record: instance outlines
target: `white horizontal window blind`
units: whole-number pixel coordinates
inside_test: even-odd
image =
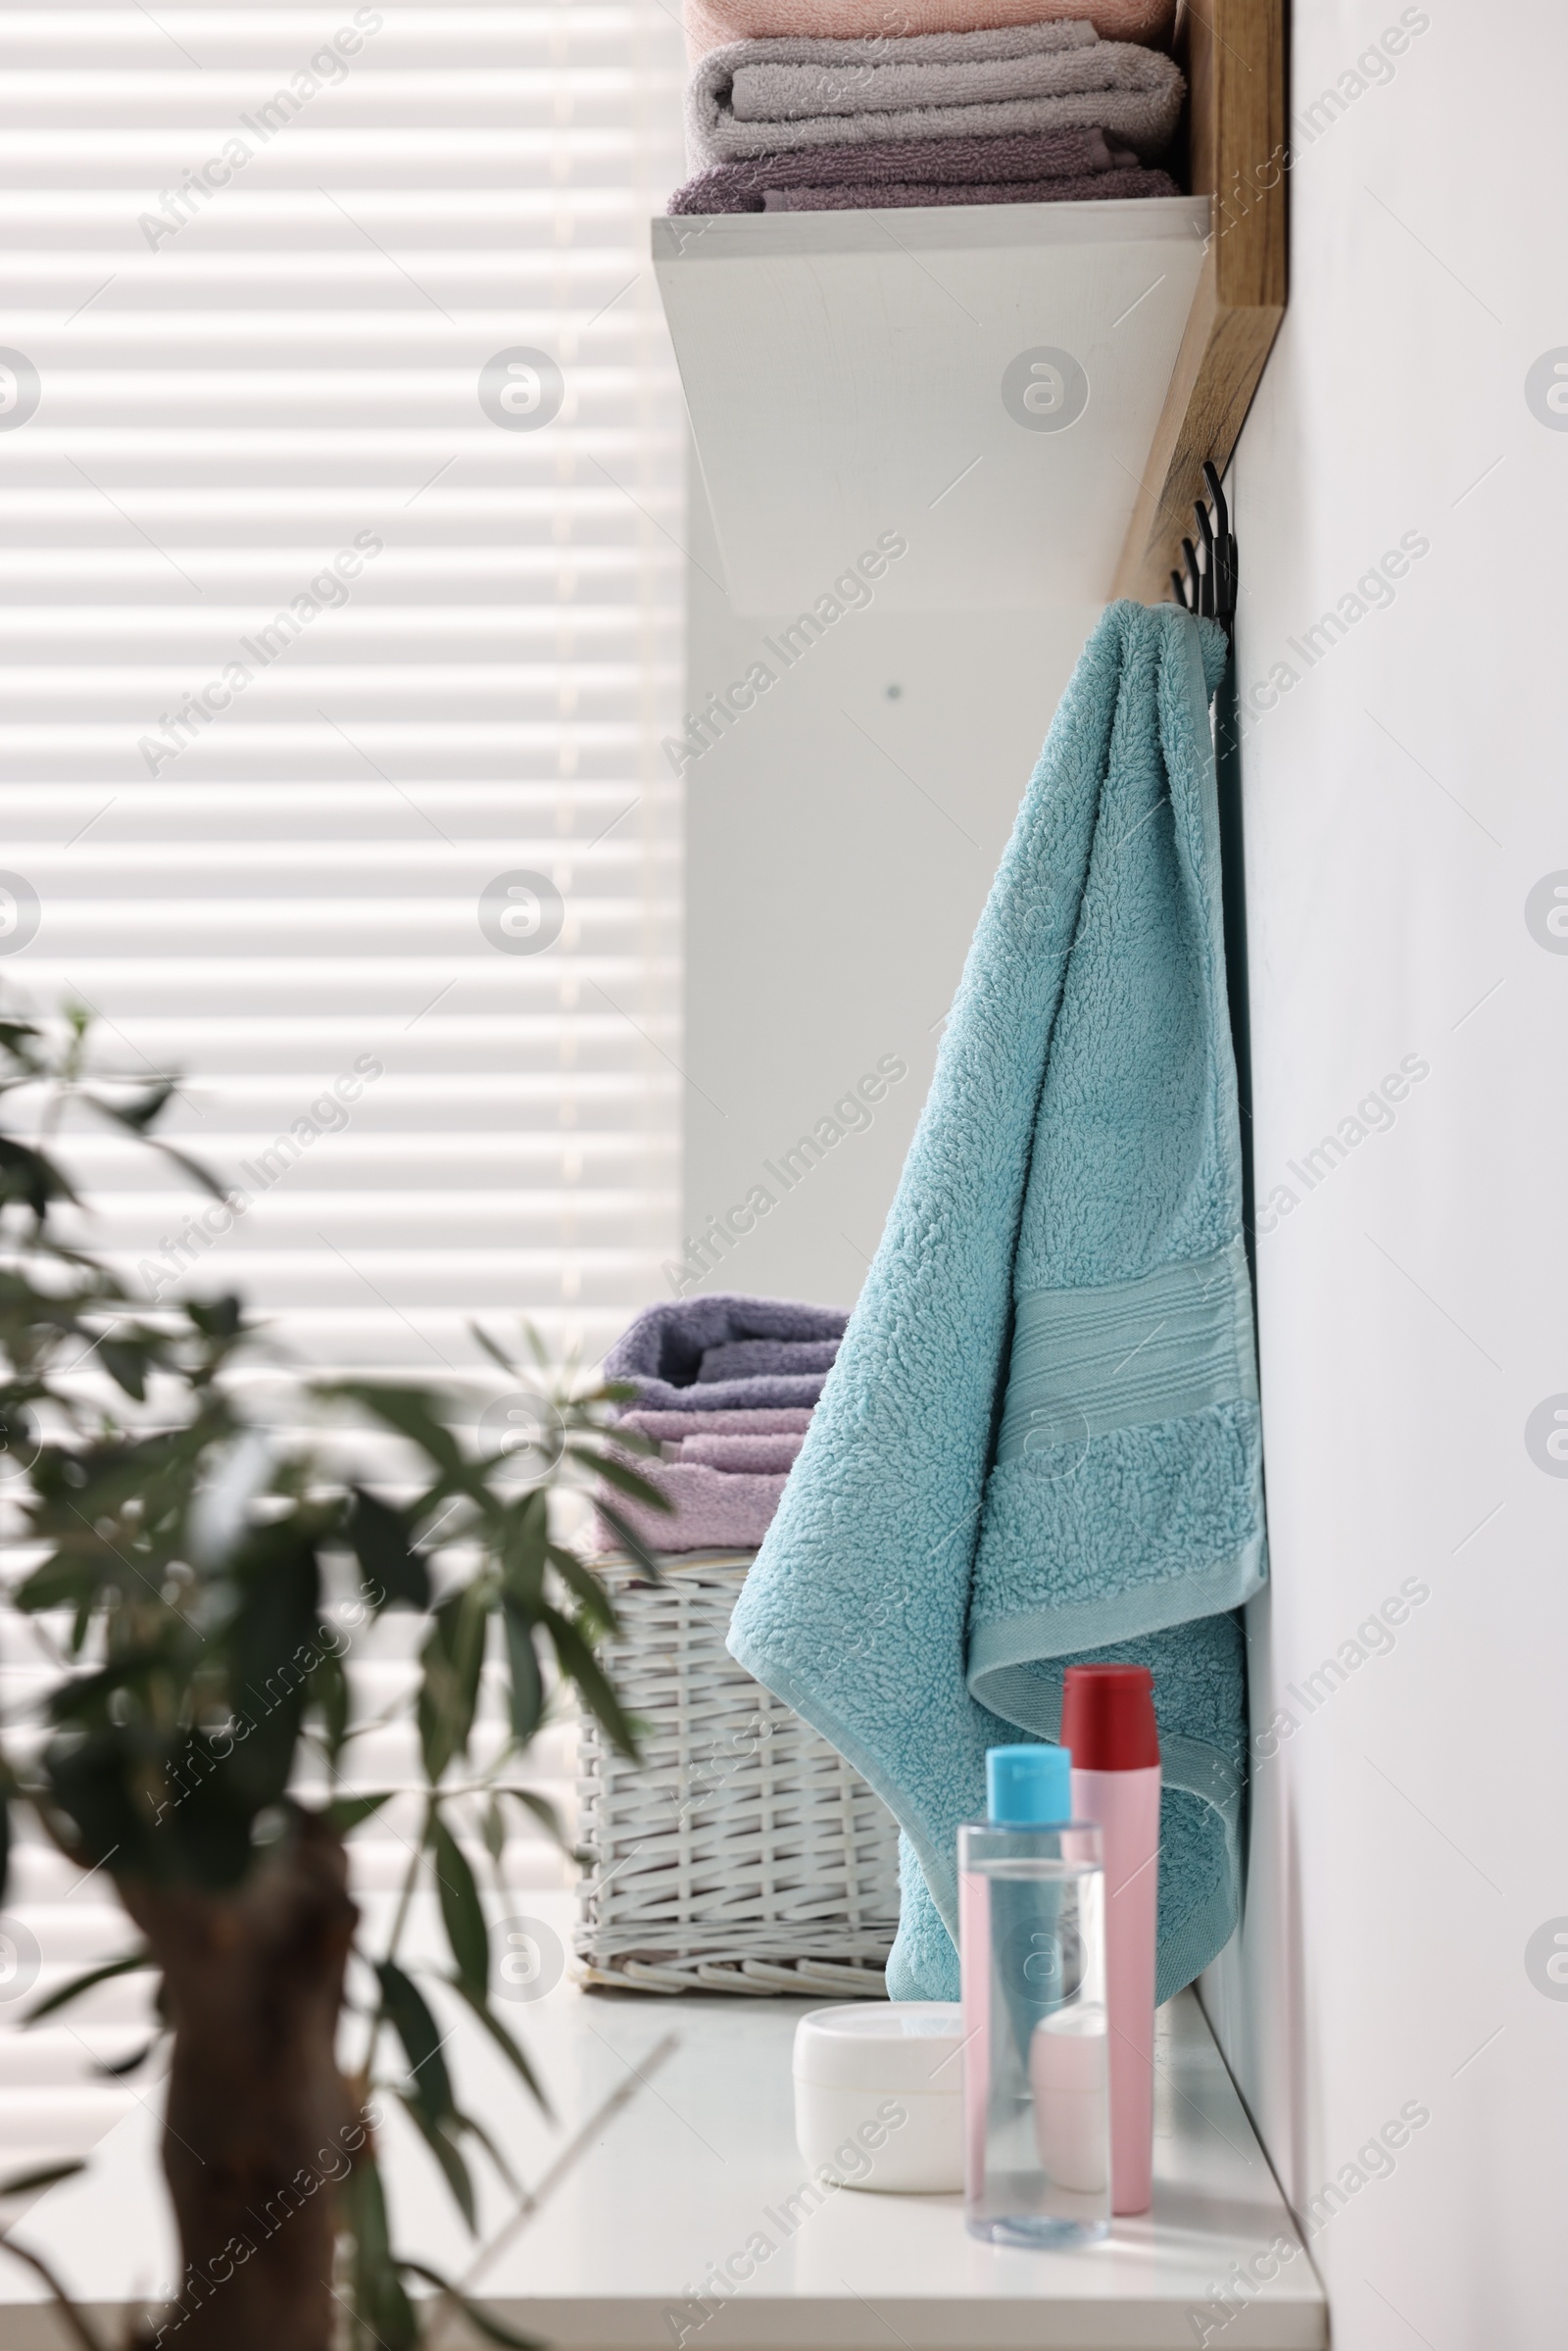
[[[307,1365],[395,1368],[459,1387],[478,1412],[499,1389],[467,1330],[532,1319],[556,1351],[594,1359],[658,1282],[678,1214],[678,790],[659,750],[681,707],[681,408],[646,254],[646,222],[679,175],[680,29],[657,0],[565,7],[52,4],[0,15],[0,999],[45,1010],[74,999],[96,1014],[106,1060],[183,1074],[168,1132],[232,1188],[227,1221],[136,1150],[84,1128],[69,1145],[93,1196],[92,1240],[149,1298],[236,1287]],[[12,2156],[88,2143],[132,2094],[89,2078],[88,2058],[127,2045],[107,1990],[90,2025],[0,2039],[0,2128]],[[10,1898],[16,1966],[0,1947],[0,2019],[39,1945],[44,1984],[125,1936],[110,1901],[29,1847]],[[14,1705],[37,1674],[15,1617],[5,1624],[5,1695]]]

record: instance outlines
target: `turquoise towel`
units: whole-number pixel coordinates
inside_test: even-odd
[[[1076,1659],[1115,1656],[1152,1668],[1165,1772],[1159,1888],[1159,1998],[1171,1997],[1224,1945],[1238,1917],[1246,1739],[1244,1654],[1237,1610],[1265,1576],[1257,1396],[1242,1216],[1238,1113],[1224,977],[1215,777],[1206,706],[1227,655],[1220,630],[1178,610],[1118,604],[1100,622],[1057,712],[976,934],[882,1244],[730,1630],[735,1657],[822,1733],[882,1793],[904,1830],[904,1909],[888,1979],[894,1997],[956,1997],[956,1830],[983,1810],[986,1747],[1058,1731],[1062,1669]]]

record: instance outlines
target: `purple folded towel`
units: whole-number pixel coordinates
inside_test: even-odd
[[[731,161],[696,172],[669,199],[670,215],[710,215],[763,210],[766,193],[800,187],[969,183],[992,185],[1014,181],[1074,180],[1136,163],[1135,155],[1099,128],[1061,128],[996,136],[961,136],[931,140],[895,139],[842,147],[814,148]]]
[[[818,1399],[827,1374],[822,1371],[772,1372],[698,1383],[700,1366],[707,1350],[732,1342],[761,1339],[789,1342],[841,1340],[848,1318],[847,1311],[792,1301],[719,1293],[662,1302],[646,1309],[607,1353],[603,1364],[605,1380],[635,1385],[639,1407],[674,1411],[811,1405]]]
[[[809,1406],[774,1408],[666,1411],[631,1409],[620,1416],[617,1426],[653,1439],[680,1439],[701,1433],[745,1436],[804,1435],[812,1417]]]
[[[987,184],[887,183],[873,187],[826,186],[766,190],[761,209],[769,213],[1092,201],[1177,196],[1180,191],[1168,172],[1152,169],[1130,168],[1073,179]]]
[[[666,1553],[711,1548],[757,1549],[772,1521],[787,1481],[786,1474],[732,1474],[701,1463],[638,1461],[638,1473],[665,1494],[674,1507],[668,1515],[644,1508],[625,1496],[615,1495],[615,1507],[652,1550]],[[598,1532],[599,1545],[606,1550],[619,1549],[619,1539],[601,1520]]]
[[[838,1351],[838,1339],[800,1341],[760,1338],[726,1342],[705,1348],[698,1367],[697,1381],[706,1386],[729,1380],[778,1374],[825,1372],[830,1369]]]
[[[753,1435],[700,1434],[670,1442],[666,1448],[667,1458],[684,1463],[701,1463],[726,1473],[787,1473],[797,1457],[805,1439],[800,1435]]]

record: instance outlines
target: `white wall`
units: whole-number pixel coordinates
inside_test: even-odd
[[[695,1235],[760,1185],[775,1202],[695,1287],[853,1304],[875,1248],[932,1073],[939,1036],[974,927],[1056,702],[1097,614],[1092,612],[883,614],[874,601],[843,616],[687,773],[686,1234]],[[692,465],[689,674],[694,700],[745,673],[775,625],[729,612],[697,465]],[[832,1117],[833,1105],[885,1059],[906,1067],[872,1111],[787,1191],[767,1166]],[[903,565],[922,561],[916,528]]]
[[[1568,955],[1538,943],[1525,922],[1532,886],[1568,865],[1562,672],[1568,440],[1526,406],[1526,370],[1568,338],[1561,198],[1568,21],[1544,0],[1493,17],[1435,0],[1396,68],[1298,149],[1290,313],[1245,436],[1236,474],[1242,552],[1241,677],[1249,687],[1284,661],[1299,678],[1257,717],[1246,750],[1259,1197],[1288,1186],[1258,1249],[1272,1587],[1252,1618],[1255,1839],[1246,1935],[1206,1990],[1294,2204],[1338,2179],[1345,2200],[1312,2239],[1332,2298],[1337,2351],[1531,2351],[1562,2337],[1568,2147],[1568,1990],[1526,1969],[1531,1936],[1568,1914],[1567,1483],[1533,1462],[1524,1432],[1534,1407],[1568,1388],[1568,1271],[1560,1251]],[[1295,118],[1400,16],[1390,0],[1297,5]],[[1408,532],[1431,542],[1384,609],[1370,610],[1310,667],[1289,647]],[[1396,1110],[1310,1190],[1289,1170],[1408,1054],[1431,1065]],[[1411,1580],[1426,1596],[1325,1697],[1302,1684]],[[1406,2107],[1430,2113],[1386,2166],[1356,2154]]]

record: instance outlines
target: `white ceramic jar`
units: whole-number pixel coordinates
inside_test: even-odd
[[[811,2011],[799,2022],[793,2049],[797,2132],[800,2153],[814,2170],[825,2166],[845,2185],[885,2192],[954,2193],[963,2187],[963,2135],[960,2070],[961,2013],[958,2003],[857,2003]]]

